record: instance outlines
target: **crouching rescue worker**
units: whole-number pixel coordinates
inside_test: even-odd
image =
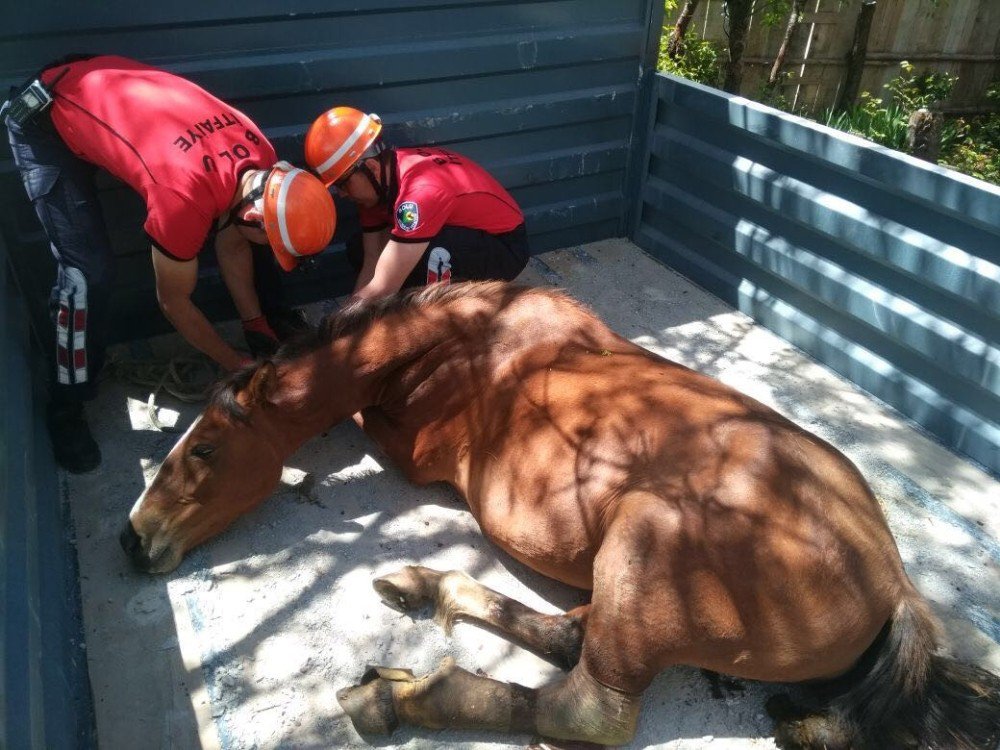
[[[361,253],[348,243],[348,258],[359,272],[352,299],[366,299],[386,296],[404,288],[440,282],[472,280],[512,280],[526,265],[529,253],[523,215],[515,200],[485,169],[466,157],[440,147],[386,148],[380,136],[382,126],[378,116],[347,107],[337,107],[324,113],[311,125],[305,140],[306,161],[322,180],[358,206],[363,235]]]
[[[252,245],[269,245],[282,269],[292,270],[301,256],[317,253],[329,244],[337,219],[330,192],[313,175],[278,161],[273,147],[249,117],[181,77],[126,58],[112,56],[74,56],[46,66],[31,83],[13,90],[2,112],[14,158],[57,261],[57,278],[49,301],[53,322],[53,375],[47,419],[57,462],[73,473],[87,471],[99,465],[102,456],[85,420],[83,402],[93,397],[104,356],[113,255],[93,179],[99,166],[135,189],[146,205],[145,231],[151,242],[157,299],[164,314],[189,343],[231,371],[250,359],[225,342],[190,298],[198,277],[198,255],[210,241],[214,246],[220,271],[242,321],[251,352],[272,347],[282,329],[302,328],[301,320],[279,305],[279,275],[268,253],[255,259]]]

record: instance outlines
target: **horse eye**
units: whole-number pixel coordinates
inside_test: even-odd
[[[211,456],[215,449],[215,447],[211,445],[202,443],[194,446],[191,451],[192,456],[202,459],[206,459]]]

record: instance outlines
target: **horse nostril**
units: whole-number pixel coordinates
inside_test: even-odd
[[[124,526],[120,534],[119,539],[122,547],[125,553],[140,570],[144,570],[148,565],[148,559],[142,549],[141,539],[134,529],[130,520],[126,519]]]
[[[132,526],[130,519],[126,520],[119,537],[122,548],[127,554],[131,555],[137,546],[141,544],[140,538]]]

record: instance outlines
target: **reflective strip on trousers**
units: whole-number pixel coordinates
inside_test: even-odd
[[[85,277],[78,268],[63,268],[60,276],[59,301],[56,319],[57,371],[57,379],[60,384],[86,383],[88,379],[86,345],[87,305],[87,286]]]

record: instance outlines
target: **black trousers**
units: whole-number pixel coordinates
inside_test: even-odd
[[[505,234],[495,235],[481,230],[457,226],[445,225],[439,233],[429,241],[428,247],[414,269],[404,281],[403,288],[412,288],[438,282],[500,280],[511,281],[526,267],[530,254],[524,224]],[[363,261],[363,247],[361,242],[347,242],[347,258],[356,271],[360,271]]]
[[[114,258],[94,182],[96,167],[76,157],[61,140],[46,115],[42,114],[20,126],[6,117],[10,146],[28,196],[42,225],[57,263],[57,276],[49,298],[53,339],[50,357],[53,368],[52,390],[54,399],[60,401],[86,400],[96,395],[96,379],[104,361],[110,292],[114,277]]]

